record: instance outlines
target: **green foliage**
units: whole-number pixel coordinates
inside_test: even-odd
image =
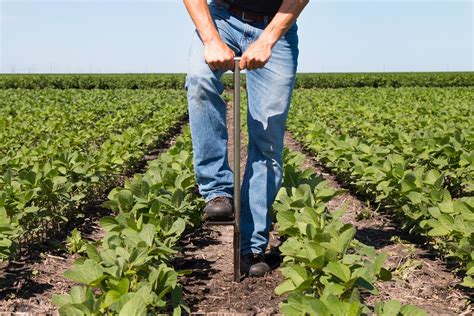
[[[43,89],[47,88],[60,89],[179,89],[184,89],[185,79],[185,74],[1,74],[0,79],[0,89]],[[359,87],[408,87],[412,86],[425,87],[466,87],[474,85],[474,74],[470,72],[428,73],[423,73],[300,73],[296,75],[295,88],[336,88]],[[233,88],[232,74],[225,74],[222,80],[226,88]],[[245,74],[243,74],[241,85],[245,88]]]
[[[431,88],[363,89],[330,90],[306,90],[296,93],[288,127],[305,145],[308,149],[316,154],[319,160],[337,172],[339,177],[389,210],[399,215],[406,229],[430,238],[434,247],[446,255],[455,258],[465,267],[468,275],[473,275],[474,240],[474,182],[474,126],[471,121],[474,114],[472,104],[474,94],[472,89],[460,88],[439,89]],[[467,277],[463,285],[472,285]]]
[[[186,113],[185,93],[180,91],[136,90],[97,90],[91,91],[46,89],[42,90],[0,90],[0,125],[6,127],[0,131],[1,146],[0,151],[0,258],[5,259],[13,254],[18,245],[18,240],[31,237],[48,229],[55,228],[77,214],[81,207],[95,196],[99,195],[125,171],[132,167],[143,158],[144,153],[161,141]]]
[[[72,270],[65,272],[66,277],[84,286],[75,288],[68,294],[56,296],[53,300],[58,307],[61,315],[77,314],[82,315],[86,314],[101,315],[105,314],[132,315],[144,315],[148,313],[171,312],[178,315],[183,311],[190,312],[181,297],[181,287],[178,283],[178,277],[186,271],[178,272],[168,266],[168,262],[175,253],[174,246],[187,226],[194,226],[200,222],[200,211],[204,201],[196,196],[189,132],[183,137],[179,138],[175,146],[150,163],[145,174],[134,176],[132,180],[127,180],[123,188],[116,188],[110,192],[109,199],[103,205],[115,211],[116,215],[103,217],[100,222],[106,233],[99,245],[89,244],[86,247],[87,258],[79,258]]]
[[[284,182],[273,206],[276,216],[280,235],[287,238],[280,248],[283,259],[283,266],[281,270],[285,280],[274,290],[278,294],[290,293],[286,301],[280,304],[281,311],[286,315],[357,315],[371,313],[370,308],[362,303],[360,297],[361,291],[372,294],[378,294],[375,284],[376,280],[387,281],[391,279],[391,272],[383,267],[386,255],[376,253],[374,249],[355,240],[355,230],[352,225],[343,223],[340,219],[344,212],[344,208],[330,213],[324,205],[341,192],[328,187],[327,182],[310,170],[300,171],[303,155],[285,151]],[[393,315],[379,307],[381,311],[380,315]]]
[[[318,88],[351,88],[370,87],[374,88],[387,87],[399,88],[400,87],[466,87],[474,85],[474,72],[466,72],[432,73],[426,72],[424,73],[332,73],[324,73],[320,74],[308,73],[301,73],[297,75],[295,86],[298,88],[305,88],[309,89]]]
[[[87,241],[83,240],[81,234],[75,227],[70,236],[67,237],[66,242],[66,248],[69,254],[76,254],[83,253],[86,251],[86,247]]]
[[[377,303],[375,309],[376,315],[379,316],[424,316],[428,314],[419,308],[415,306],[411,305],[406,305],[402,306],[400,302],[396,301],[389,301],[382,303]]]

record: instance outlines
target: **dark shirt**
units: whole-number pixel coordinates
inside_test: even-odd
[[[256,13],[267,15],[272,15],[277,12],[281,5],[283,0],[227,0],[227,2],[246,10]]]

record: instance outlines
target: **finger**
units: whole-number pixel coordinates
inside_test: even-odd
[[[226,58],[223,62],[223,66],[225,71],[233,69],[231,68],[232,64],[232,59],[230,59]]]
[[[210,64],[212,67],[214,71],[221,71],[223,67],[222,65],[222,61],[217,59],[213,59],[215,60],[212,60]]]
[[[233,56],[232,58],[228,60],[227,65],[227,70],[233,70],[234,68],[234,61]]]
[[[217,70],[216,69],[213,63],[210,62],[206,63],[208,64],[209,68],[213,71]]]
[[[226,61],[222,60],[221,59],[218,63],[218,68],[220,71],[224,71],[228,70],[225,68],[227,68]]]
[[[242,57],[239,64],[239,68],[242,70],[246,69],[247,67],[247,59],[244,57]]]
[[[205,62],[212,71],[213,69],[212,63],[207,60],[205,60]]]
[[[248,65],[248,69],[251,70],[255,70],[256,68],[256,64],[254,59],[250,60],[249,59]]]
[[[258,69],[263,68],[265,64],[263,61],[257,61],[255,65],[255,68]]]

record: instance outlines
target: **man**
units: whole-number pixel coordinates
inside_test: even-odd
[[[189,116],[193,145],[195,172],[199,190],[207,202],[204,211],[206,221],[233,221],[233,175],[228,163],[227,152],[226,105],[221,96],[224,88],[219,78],[225,71],[234,69],[234,56],[241,56],[239,69],[247,69],[248,123],[248,157],[241,190],[241,273],[250,276],[262,276],[271,270],[264,260],[264,252],[267,246],[272,220],[270,208],[282,183],[282,157],[284,132],[297,68],[298,51],[297,18],[309,0],[214,0],[208,5],[206,0],[183,0],[196,28],[196,32],[189,53],[189,68],[186,80]]]

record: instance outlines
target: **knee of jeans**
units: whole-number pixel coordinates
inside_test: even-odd
[[[270,118],[267,124],[265,125],[257,119],[250,119],[248,124],[249,132],[249,136],[252,142],[257,148],[258,151],[266,158],[272,159],[278,163],[281,163],[283,154],[283,143],[285,122],[280,116],[278,119],[274,118]]]
[[[191,72],[186,76],[185,87],[187,91],[190,98],[199,100],[208,99],[210,95],[218,93],[218,95],[222,93],[224,88],[221,82],[217,79],[213,73],[209,71],[210,72]]]
[[[279,141],[279,137],[276,135],[272,135],[268,132],[263,131],[261,132],[257,132],[254,139],[255,139],[258,148],[262,155],[266,158],[271,159],[277,162],[277,163],[281,163],[282,159],[283,151],[283,146],[282,141]]]

